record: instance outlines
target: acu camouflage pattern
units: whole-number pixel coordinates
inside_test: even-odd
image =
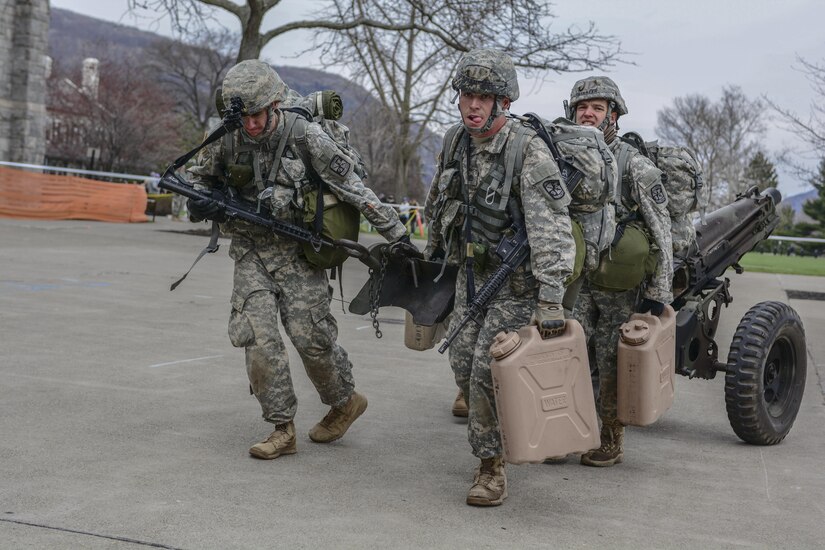
[[[615,102],[615,111],[620,116],[628,113],[628,109],[616,83],[608,77],[604,76],[591,76],[576,82],[571,90],[569,105],[571,112],[567,114],[569,119],[574,120],[575,107],[577,103],[584,100],[599,99],[604,99]]]
[[[597,371],[599,382],[599,414],[604,425],[613,426],[619,425],[617,418],[617,352],[620,334],[619,328],[635,310],[639,289],[633,289],[622,292],[601,291],[591,287],[586,281],[579,293],[573,314],[574,318],[582,324],[587,340],[592,346],[593,353],[589,355],[591,372]]]
[[[605,142],[602,132],[595,128],[577,125],[564,118],[559,118],[551,123],[544,121],[547,129],[562,156],[573,161],[573,165],[585,175],[572,194],[572,201],[569,207],[571,217],[580,223],[586,247],[583,269],[585,273],[592,271],[598,266],[600,255],[611,245],[615,232],[615,210],[612,205],[617,183],[617,163],[609,147]]]
[[[464,54],[457,64],[454,77],[451,83],[453,90],[507,97],[513,102],[517,100],[520,94],[515,66],[511,58],[503,52],[492,49],[474,49]]]
[[[643,297],[667,304],[672,301],[673,253],[671,234],[671,223],[668,211],[668,197],[661,180],[661,171],[647,158],[632,147],[618,139],[610,144],[615,157],[625,156],[618,151],[622,147],[628,148],[627,161],[618,168],[622,193],[617,205],[616,218],[622,220],[628,217],[635,208],[640,216],[656,253],[657,266],[654,274],[645,285]],[[629,198],[630,204],[626,204]]]
[[[656,142],[647,145],[651,152],[656,157],[656,164],[666,175],[665,187],[668,195],[668,209],[671,219],[671,229],[672,243],[674,252],[686,249],[696,240],[696,234],[692,219],[692,212],[704,212],[708,202],[707,189],[703,181],[701,166],[694,156],[687,148],[677,147],[659,146]]]
[[[222,85],[222,94],[224,106],[229,106],[232,97],[240,97],[244,104],[243,115],[251,115],[259,112],[275,101],[283,101],[287,96],[288,88],[281,78],[269,64],[256,59],[242,61],[231,68],[227,73]]]
[[[449,349],[449,361],[459,388],[463,391],[468,408],[468,439],[474,455],[481,459],[502,456],[503,451],[490,366],[492,359],[490,351],[495,335],[504,330],[515,331],[528,324],[536,305],[537,289],[515,288],[511,285],[505,285],[490,305],[480,326],[470,322],[453,342]],[[466,288],[466,271],[459,270],[456,285],[455,309],[451,315],[449,330],[453,330],[453,324],[459,322],[466,312],[467,295]],[[475,275],[477,288],[485,283],[492,273],[487,272]]]
[[[572,273],[575,249],[567,207],[571,200],[564,185],[560,184],[560,172],[546,144],[533,133],[527,138],[521,174],[515,174],[511,194],[520,199],[531,249],[530,267],[533,276],[522,267],[511,277],[510,282],[492,301],[481,326],[467,325],[450,347],[450,361],[458,386],[464,391],[469,407],[468,438],[474,453],[479,459],[502,455],[501,442],[489,365],[491,360],[489,349],[495,334],[504,329],[515,330],[528,324],[538,298],[560,304],[564,291],[563,283]],[[447,250],[447,261],[458,263],[464,259],[465,241],[463,232],[462,193],[462,173],[466,168],[466,157],[455,166],[447,159],[439,159],[437,169],[426,204],[426,210],[430,215],[430,240],[425,254],[429,256],[437,249]],[[471,201],[482,180],[493,170],[502,170],[500,153],[516,130],[519,122],[509,119],[505,126],[489,139],[473,139],[470,149],[470,173],[466,175]],[[460,320],[466,308],[466,271],[460,268],[456,286],[456,306],[451,318],[453,323]],[[474,268],[476,288],[480,288],[493,272],[493,267],[483,268]]]
[[[330,289],[325,271],[312,268],[300,253],[300,244],[244,222],[222,223],[222,229],[232,235],[229,253],[235,264],[229,334],[233,345],[246,348],[246,363],[250,384],[262,407],[264,420],[278,424],[291,420],[295,414],[296,400],[289,371],[288,358],[278,327],[279,313],[287,334],[301,357],[308,374],[323,402],[332,406],[342,406],[353,391],[351,366],[346,353],[337,343],[337,326],[330,312]],[[290,143],[281,161],[273,186],[272,208],[274,217],[289,222],[300,220],[302,215],[302,191],[310,185],[310,171],[302,159],[311,158],[312,168],[336,197],[357,207],[386,239],[395,240],[407,233],[391,207],[384,206],[353,172],[351,162],[318,124],[307,123],[305,143]],[[284,117],[280,115],[275,131],[260,142],[253,140],[240,131],[233,134],[234,166],[252,162],[254,171],[267,175],[274,162],[276,146],[284,130]],[[226,142],[218,141],[201,151],[195,165],[188,169],[191,181],[199,188],[222,186],[232,175],[225,161]],[[259,191],[253,180],[235,189],[243,199],[254,202]],[[342,164],[350,163],[345,171]]]

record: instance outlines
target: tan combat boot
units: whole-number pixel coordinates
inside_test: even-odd
[[[366,397],[356,392],[353,392],[346,404],[341,408],[332,407],[325,417],[309,431],[309,436],[312,441],[320,443],[326,443],[334,441],[342,437],[346,432],[352,423],[365,411],[368,403]]]
[[[601,448],[584,453],[581,458],[581,464],[590,466],[601,467],[608,467],[622,462],[623,458],[623,443],[624,427],[617,423],[615,424],[603,424],[600,435],[601,439]]]
[[[272,432],[268,438],[252,446],[249,450],[250,455],[257,458],[264,459],[274,459],[282,455],[293,454],[297,453],[294,423],[291,421],[287,423],[276,425],[276,429]]]
[[[504,464],[501,457],[492,457],[494,458],[481,459],[481,463],[475,472],[474,483],[469,492],[466,501],[468,505],[479,506],[495,506],[500,505],[507,496],[507,482],[504,468]]]
[[[468,408],[463,392],[459,390],[454,402],[452,406],[452,412],[453,416],[460,417],[468,417]]]

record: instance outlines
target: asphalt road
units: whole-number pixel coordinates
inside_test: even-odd
[[[338,312],[340,340],[352,358],[358,389],[369,397],[369,408],[343,439],[328,445],[312,444],[306,432],[326,412],[290,347],[297,398],[298,453],[267,462],[249,458],[247,448],[270,432],[247,388],[242,351],[232,348],[226,334],[232,268],[225,243],[218,253],[205,257],[179,289],[170,293],[167,287],[186,270],[207,239],[182,233],[193,225],[169,221],[127,225],[77,221],[49,222],[0,219],[0,547],[5,548],[365,548],[593,548],[821,548],[825,542],[825,393],[825,308],[814,300],[788,300],[786,290],[824,291],[823,279],[761,274],[731,275],[734,303],[723,313],[718,337],[723,358],[740,317],[758,300],[789,302],[802,315],[808,339],[808,378],[800,414],[786,440],[777,446],[758,447],[742,443],[731,430],[725,411],[723,376],[710,381],[678,378],[676,402],[660,421],[647,428],[628,428],[624,464],[604,469],[568,464],[507,466],[511,497],[498,509],[477,509],[464,504],[476,462],[469,450],[464,422],[449,415],[455,388],[446,359],[435,352],[412,352],[403,346],[402,310],[382,308],[383,339],[375,339],[368,318]],[[344,295],[351,299],[367,276],[364,267],[350,260],[345,268]]]

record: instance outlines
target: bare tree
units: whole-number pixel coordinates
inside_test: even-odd
[[[557,34],[551,32],[550,23],[554,18],[548,3],[529,0],[494,0],[457,2],[438,0],[332,0],[336,20],[371,20],[385,25],[363,26],[324,35],[320,42],[323,52],[319,57],[328,66],[347,67],[360,83],[373,92],[380,101],[397,135],[383,146],[397,148],[396,195],[409,194],[409,186],[417,184],[413,173],[421,171],[419,158],[422,145],[431,138],[433,130],[456,120],[455,109],[449,106],[451,73],[460,54],[474,47],[496,47],[508,52],[525,74],[541,71],[566,72],[605,68],[618,60],[621,50],[615,38],[598,34],[592,23],[587,29],[569,28]],[[400,24],[409,26],[408,31],[385,30]]]
[[[723,87],[722,96],[717,103],[702,95],[691,95],[674,99],[673,106],[662,109],[657,114],[656,135],[671,144],[690,147],[696,154],[702,165],[706,184],[709,188],[711,206],[720,206],[728,203],[748,185],[744,170],[758,147],[757,141],[765,130],[765,125],[762,119],[764,107],[761,100],[750,100],[738,86]]]
[[[161,84],[175,100],[177,112],[181,114],[192,131],[193,137],[192,141],[200,140],[208,129],[210,118],[217,116],[217,110],[214,99],[215,90],[219,87],[226,72],[234,63],[234,53],[237,49],[238,41],[237,36],[226,30],[210,30],[195,39],[187,42],[174,41],[165,39],[158,40],[147,50],[148,64],[155,71]]]
[[[62,140],[64,153],[81,155],[89,147],[99,149],[100,153],[98,167],[104,170],[137,173],[144,173],[161,168],[169,160],[169,151],[180,150],[179,119],[168,114],[173,110],[174,102],[157,84],[140,62],[128,59],[103,60],[100,65],[100,79],[96,95],[66,79],[60,82],[50,97],[50,109],[57,113],[70,134]]]
[[[325,52],[319,56],[328,65],[345,66],[376,94],[390,116],[386,122],[397,129],[398,138],[384,145],[396,147],[398,161],[395,178],[398,195],[406,194],[413,173],[421,170],[415,159],[432,126],[446,121],[446,103],[450,72],[461,53],[475,47],[497,47],[509,53],[525,71],[552,71],[557,73],[601,69],[611,66],[623,52],[616,38],[599,34],[592,22],[586,28],[571,27],[552,33],[550,24],[555,18],[547,2],[540,0],[329,0],[319,3],[318,19],[288,22],[263,31],[263,17],[280,4],[280,0],[247,0],[242,5],[228,0],[127,0],[131,10],[144,9],[169,15],[176,29],[184,33],[206,23],[218,8],[234,14],[241,24],[241,42],[237,60],[257,58],[265,44],[277,36],[298,29],[328,30],[317,43]]]
[[[825,147],[825,59],[817,63],[798,57],[800,68],[806,75],[809,81],[815,97],[810,107],[810,111],[807,116],[801,115],[791,109],[780,106],[770,98],[765,98],[766,103],[777,113],[780,124],[786,129],[807,145],[807,149],[795,153],[794,157],[801,156],[819,159]],[[784,161],[801,176],[808,179],[817,177],[816,170],[803,165],[789,155],[785,155]]]
[[[361,26],[368,26],[398,31],[411,29],[410,25],[375,21],[365,18],[341,19],[331,18],[293,21],[282,24],[268,30],[263,30],[263,22],[266,15],[280,4],[282,0],[247,0],[241,4],[228,0],[128,0],[127,4],[130,11],[137,14],[142,11],[162,14],[170,17],[174,29],[185,35],[201,31],[210,21],[214,20],[214,9],[221,9],[234,15],[239,20],[241,28],[241,41],[236,61],[259,58],[261,51],[266,44],[275,38],[288,32],[300,29],[323,29],[335,31],[347,30]]]

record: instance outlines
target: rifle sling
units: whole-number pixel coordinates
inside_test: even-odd
[[[219,248],[218,240],[220,233],[219,224],[213,220],[211,231],[210,240],[206,247],[201,251],[185,274],[172,284],[169,291],[174,291],[184,280],[195,266],[205,254],[216,252]]]

